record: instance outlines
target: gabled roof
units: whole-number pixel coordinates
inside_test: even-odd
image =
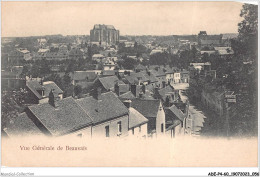
[[[28,81],[27,80],[26,85],[29,89],[30,90],[32,91],[35,96],[39,99],[43,98],[42,97],[42,95],[41,95],[36,91],[39,90],[44,90],[44,87],[41,85],[40,85],[38,81],[34,80],[30,81]]]
[[[132,101],[132,107],[135,109],[147,118],[152,117],[157,117],[157,115],[159,108],[160,104],[160,100],[149,100],[139,99],[135,99],[133,100]]]
[[[32,121],[28,116],[26,113],[22,113],[14,120],[13,121],[13,122],[7,124],[5,129],[4,130],[7,134],[9,136],[27,136],[43,134],[39,129]]]
[[[166,96],[167,98],[166,94],[170,92],[174,92],[174,88],[171,86],[170,85],[166,86],[166,87],[159,90],[158,89],[159,94],[164,102],[165,100],[166,102]]]
[[[147,72],[147,71],[142,71],[140,72],[144,74],[144,75],[151,83],[158,82],[158,79],[150,72],[150,76]],[[148,71],[148,72],[149,72],[149,71]]]
[[[148,122],[148,119],[146,118],[140,113],[135,109],[131,107],[129,109],[129,129],[136,127],[145,123]]]
[[[98,79],[102,85],[106,90],[108,90],[112,88],[114,88],[115,83],[119,81],[118,77],[116,76],[110,76],[106,77],[103,77]]]
[[[97,74],[93,71],[75,71],[72,75],[72,79],[78,81],[85,81],[83,80],[89,81],[93,81],[97,78]]]
[[[166,109],[169,114],[169,115],[173,115],[177,118],[182,121],[184,120],[185,116],[182,112],[182,111],[178,109],[175,105],[172,105],[172,106],[167,109]]]
[[[138,70],[145,70],[146,68],[146,67],[140,64],[138,64],[135,69]]]
[[[124,100],[129,99],[130,100],[135,99],[135,97],[131,91],[129,91],[125,93],[120,95],[119,98],[119,99]]]
[[[100,99],[98,100],[92,97],[93,96],[80,99],[76,101],[85,111],[93,120],[94,125],[95,124],[99,123],[115,118],[126,115],[128,114],[128,110],[125,106],[117,97],[114,92],[108,92],[100,95]]]
[[[72,97],[68,97],[56,102],[57,106],[56,108],[48,103],[46,103],[40,104],[28,107],[32,114],[36,116],[41,123],[45,126],[52,135],[57,136],[69,133],[80,128],[86,127],[92,123],[91,119],[86,113],[76,102]]]
[[[51,90],[53,90],[53,93],[57,95],[60,94],[61,94],[64,92],[52,81],[43,82],[43,85],[41,85],[38,81],[34,80],[30,81],[28,81],[27,80],[26,85],[38,99],[42,99],[44,97],[48,97]],[[44,90],[44,94],[43,96],[39,94],[40,93],[36,90]]]
[[[158,68],[158,71],[154,69],[150,70],[150,71],[153,75],[157,77],[164,76],[165,76],[165,74],[162,69]]]
[[[128,83],[133,84],[138,84],[139,80],[138,82],[138,77],[142,83],[143,82],[148,81],[148,80],[144,75],[143,73],[139,72],[138,73],[132,72],[134,73],[130,73],[130,76],[128,75],[125,76],[125,80],[126,79]]]
[[[45,90],[44,91],[44,96],[48,97],[51,90],[53,90],[53,93],[56,94],[61,94],[64,92],[52,81],[45,81],[47,82],[43,82],[43,86]]]
[[[102,70],[102,75],[105,76],[114,76],[116,73],[116,71],[114,70]]]

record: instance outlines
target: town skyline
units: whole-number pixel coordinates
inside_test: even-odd
[[[55,35],[59,34],[64,35],[89,35],[89,32],[95,24],[101,24],[114,25],[116,29],[119,29],[122,36],[128,35],[132,36],[149,35],[159,36],[176,35],[196,35],[200,31],[205,31],[209,34],[238,33],[237,26],[241,20],[240,13],[243,3],[237,2],[160,2],[109,2],[77,2],[75,3],[65,2],[5,2],[2,5],[2,37],[25,37],[36,36]],[[107,8],[107,12],[101,12],[97,10],[103,6]]]

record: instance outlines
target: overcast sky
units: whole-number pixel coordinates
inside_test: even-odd
[[[209,34],[230,33],[237,33],[237,24],[241,21],[240,12],[243,3],[235,2],[2,2],[2,37],[28,36],[58,34],[67,35],[89,35],[89,31],[93,28],[94,24],[103,24],[114,25],[116,29],[119,29],[121,35],[163,35],[198,34],[199,31],[204,30]]]

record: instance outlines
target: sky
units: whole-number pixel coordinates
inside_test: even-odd
[[[88,35],[95,24],[100,24],[113,25],[116,29],[120,30],[120,35],[170,35],[193,34],[198,34],[200,30],[207,31],[208,34],[233,33],[237,33],[238,27],[238,23],[242,20],[239,15],[242,8],[242,3],[238,2],[2,2],[1,8],[2,14],[2,37],[20,37],[58,34],[67,35]]]

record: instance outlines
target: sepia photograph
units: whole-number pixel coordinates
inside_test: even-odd
[[[204,176],[259,176],[258,151],[258,2],[222,1],[131,1],[81,1],[77,2],[67,1],[1,1],[1,164],[3,171],[0,176],[38,176],[32,171],[23,171],[9,172],[8,167],[174,167],[239,167],[235,170],[204,171]],[[250,171],[238,171],[240,167],[256,167]],[[191,175],[184,169],[178,168],[183,175]],[[86,170],[83,175],[89,175]]]

